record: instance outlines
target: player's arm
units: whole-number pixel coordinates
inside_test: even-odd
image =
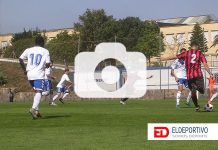
[[[73,85],[73,83],[69,80],[68,82],[67,80],[67,84],[66,89],[67,87],[69,94],[71,90],[71,88]]]
[[[73,87],[71,86],[73,85],[72,81],[69,80],[68,82],[67,80],[68,84],[67,88]]]
[[[46,58],[45,61],[45,67],[48,68],[50,67],[51,60],[50,59],[50,55],[48,51],[47,52],[45,55],[46,55],[45,58]]]
[[[175,56],[171,56],[163,58],[163,57],[159,60],[163,61],[172,60],[179,58],[177,59],[183,59],[183,61],[186,53],[184,52],[182,53],[181,53]]]
[[[55,80],[56,78],[56,77],[51,75],[51,70],[50,69],[46,69],[45,71],[45,75],[49,78]]]
[[[167,57],[164,57],[166,58],[162,57],[159,59],[162,61],[164,61],[177,59],[177,57],[175,56],[171,56]]]
[[[19,62],[24,73],[26,76],[27,73],[24,61],[23,59],[19,58]]]
[[[171,66],[171,76],[174,77],[177,82],[178,80],[178,79],[176,75],[174,70],[177,68],[177,64],[178,60],[179,59],[175,60]]]
[[[26,76],[27,73],[25,63],[24,64],[24,59],[27,59],[28,56],[27,51],[26,49],[21,55],[19,58],[19,62],[23,71]]]
[[[213,75],[209,68],[208,63],[207,65],[207,61],[204,55],[204,54],[201,53],[200,55],[200,59],[203,64],[205,69],[212,78],[213,76]]]
[[[211,72],[207,63],[208,62],[204,62],[203,64],[205,69],[211,77],[213,76],[212,72]]]
[[[176,77],[174,70],[175,69],[171,69],[171,75],[172,77]]]
[[[56,79],[56,77],[51,75],[48,75],[46,76],[54,80]]]
[[[174,71],[174,69],[171,69],[171,76],[174,77],[177,82],[178,80],[178,79]]]
[[[71,80],[70,80],[68,75],[67,74],[65,80],[66,80],[68,84],[67,88],[70,89],[68,88],[72,87],[73,84]]]

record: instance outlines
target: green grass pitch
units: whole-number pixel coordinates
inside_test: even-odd
[[[189,108],[181,101],[181,109],[175,109],[175,100],[150,100],[146,101],[132,100],[128,101],[127,105],[120,105],[118,101],[107,101],[92,100],[88,101],[69,101],[64,104],[60,104],[56,107],[49,106],[45,101],[41,105],[41,112],[44,118],[33,121],[27,110],[31,107],[31,103],[0,103],[0,149],[3,150],[153,150],[164,149],[168,150],[211,149],[216,149],[218,146],[218,141],[147,141],[147,123],[214,123],[218,122],[218,108],[214,107],[214,112],[194,112],[194,108]],[[202,107],[207,102],[204,100],[199,100]]]

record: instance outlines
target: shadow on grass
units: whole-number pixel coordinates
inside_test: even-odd
[[[213,113],[215,111],[208,111],[203,110],[199,111],[199,113]]]
[[[67,118],[72,116],[70,115],[54,115],[50,116],[43,116],[42,119],[49,119],[62,118]]]
[[[181,107],[177,109],[179,110],[180,108],[185,109],[191,109],[196,110],[194,108],[196,107],[183,106],[185,107]],[[197,113],[210,113],[215,111],[208,111],[201,109],[203,110],[201,110]]]
[[[182,106],[179,108],[187,108],[192,109],[196,107],[191,106]]]

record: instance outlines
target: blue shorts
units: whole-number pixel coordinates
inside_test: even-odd
[[[187,88],[188,86],[188,80],[186,79],[178,78],[178,85],[185,85],[183,86]]]
[[[29,80],[30,83],[34,90],[38,90],[42,91],[44,89],[44,85],[45,85],[44,79],[40,79],[36,80]]]
[[[52,84],[51,80],[45,80],[45,84],[44,89],[46,91],[50,91],[54,88],[52,88]]]
[[[61,87],[57,87],[57,93],[69,93],[68,89],[65,87],[59,88]]]

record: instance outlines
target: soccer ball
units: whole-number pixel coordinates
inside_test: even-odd
[[[213,105],[211,104],[208,105],[207,103],[204,107],[205,111],[210,112],[213,110]]]

